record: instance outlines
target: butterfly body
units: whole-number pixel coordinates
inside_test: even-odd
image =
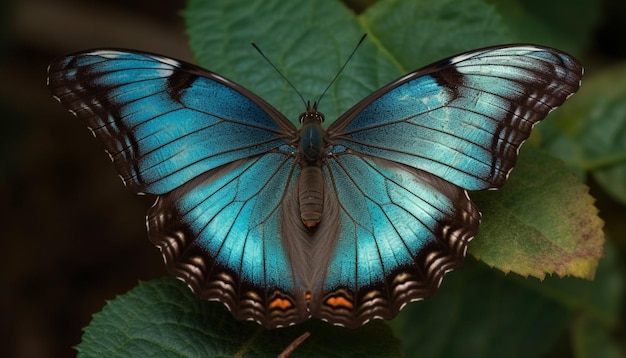
[[[217,74],[171,58],[133,51],[106,49],[86,51],[61,58],[49,66],[49,85],[55,97],[86,124],[110,155],[121,178],[130,190],[159,196],[147,218],[149,237],[160,248],[170,271],[187,283],[199,297],[223,302],[237,318],[256,321],[268,328],[291,325],[315,317],[346,327],[357,327],[374,318],[392,319],[407,302],[428,298],[436,291],[444,274],[462,264],[469,241],[477,234],[481,216],[466,191],[501,187],[513,167],[521,144],[529,137],[532,127],[579,88],[583,68],[573,57],[553,49],[532,45],[510,45],[480,49],[445,59],[399,78],[359,102],[325,129],[322,125],[324,117],[313,103],[301,116],[299,129],[268,103],[250,91]]]

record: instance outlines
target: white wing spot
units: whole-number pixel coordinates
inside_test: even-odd
[[[180,66],[180,62],[170,58],[159,56],[151,56],[154,60],[165,63],[174,67],[179,68]]]
[[[477,53],[475,53],[469,52],[471,53],[467,53],[456,56],[450,59],[450,63],[452,64],[456,63],[461,62],[470,58],[474,57]]]
[[[118,51],[108,50],[100,50],[92,52],[91,51],[91,55],[95,56],[99,56],[111,59],[114,59],[122,56],[123,55],[122,53]]]

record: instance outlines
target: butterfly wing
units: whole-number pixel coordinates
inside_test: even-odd
[[[309,317],[304,298],[295,281],[291,265],[285,257],[279,219],[283,197],[293,186],[293,177],[298,175],[299,167],[295,164],[295,149],[289,145],[297,135],[295,127],[270,105],[245,89],[213,73],[180,61],[152,54],[104,49],[79,53],[59,59],[49,66],[49,86],[56,98],[87,125],[109,154],[125,184],[134,191],[161,195],[147,216],[150,239],[161,249],[170,271],[183,280],[201,297],[221,301],[240,319],[255,320],[268,327],[289,325]]]
[[[323,170],[332,200],[325,206],[338,206],[339,233],[332,257],[323,278],[323,286],[319,287],[311,303],[311,313],[315,316],[337,324],[355,328],[374,318],[392,319],[406,303],[431,296],[437,289],[445,273],[462,264],[468,242],[477,234],[481,215],[467,195],[466,191],[436,176],[405,165],[381,159],[345,152],[329,158]]]
[[[579,89],[583,69],[579,62],[571,56],[554,49],[532,45],[517,45],[486,48],[462,54],[443,60],[407,75],[373,93],[344,114],[328,128],[329,136],[333,144],[364,154],[405,164],[438,176],[468,190],[479,190],[501,186],[514,166],[520,145],[529,137],[532,127]]]
[[[494,47],[473,51],[446,59],[409,74],[373,93],[344,114],[328,128],[330,147],[324,168],[327,185],[332,193],[326,207],[338,206],[340,228],[334,253],[322,280],[323,284],[310,307],[314,316],[354,328],[373,318],[393,318],[406,303],[433,295],[445,273],[463,262],[468,242],[478,233],[480,214],[465,191],[498,187],[503,184],[514,165],[520,145],[529,137],[532,127],[579,88],[583,68],[574,58],[557,50],[530,45]]]
[[[293,269],[286,255],[281,227],[282,203],[286,194],[292,191],[299,169],[293,156],[288,156],[281,153],[270,153],[230,164],[203,175],[159,198],[148,214],[149,236],[162,251],[171,272],[181,278],[201,297],[211,300],[219,300],[231,310],[236,318],[256,321],[268,328],[292,325],[310,317],[301,283],[293,276]]]
[[[184,62],[147,53],[103,49],[83,52],[62,58],[52,63],[49,68],[48,84],[55,98],[78,117],[84,121],[109,154],[126,186],[136,192],[163,194],[205,172],[234,161],[267,152],[282,145],[295,136],[296,129],[287,119],[266,102],[242,87],[218,75]]]

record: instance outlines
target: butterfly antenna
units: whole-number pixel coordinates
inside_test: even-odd
[[[339,70],[335,76],[330,82],[326,88],[322,93],[318,99],[314,104],[314,106],[318,106],[322,98],[337,79],[339,76],[343,71],[352,58],[356,52],[357,50],[363,42],[367,35],[367,33],[365,33],[360,39],[355,47],[347,59]]]
[[[261,50],[254,42],[251,42],[251,44],[259,53],[272,67],[289,85],[298,95],[307,109],[311,106],[307,103],[302,95],[298,90],[289,80],[276,66]]]

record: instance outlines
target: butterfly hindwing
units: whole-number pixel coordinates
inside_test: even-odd
[[[378,90],[348,111],[328,128],[329,137],[333,143],[357,152],[405,164],[429,172],[468,190],[479,190],[501,186],[514,166],[520,145],[529,137],[532,127],[552,110],[560,105],[579,88],[583,68],[573,57],[553,49],[532,45],[516,45],[487,48],[451,57],[411,73]]]
[[[301,285],[294,276],[283,246],[281,227],[282,203],[287,192],[293,190],[296,167],[293,158],[281,153],[272,153],[232,163],[203,175],[159,198],[148,214],[149,234],[152,241],[160,248],[171,271],[186,282],[199,297],[222,301],[238,319],[254,320],[269,328],[293,324],[309,317]]]
[[[343,153],[329,159],[324,169],[327,186],[339,209],[339,235],[320,290],[311,304],[312,315],[349,327],[357,327],[375,317],[389,319],[395,316],[406,303],[431,296],[439,285],[444,273],[459,266],[463,260],[468,242],[477,234],[480,220],[480,214],[463,189],[437,177],[404,165],[365,156]]]
[[[155,194],[163,194],[205,172],[230,162],[266,152],[286,143],[284,139],[295,136],[295,127],[269,104],[247,90],[213,73],[177,60],[145,53],[103,49],[82,52],[59,59],[50,65],[48,82],[54,96],[89,127],[111,157],[124,183],[134,191]]]

